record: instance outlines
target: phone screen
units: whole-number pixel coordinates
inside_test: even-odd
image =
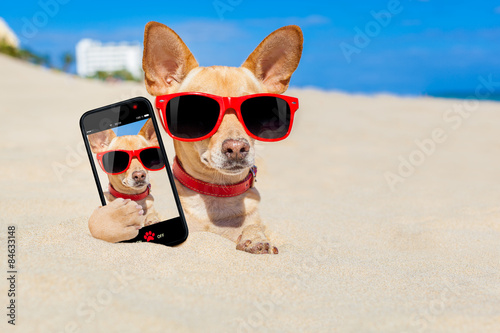
[[[146,98],[135,98],[130,100],[122,102],[88,112],[82,116],[81,123],[82,131],[102,204],[106,205],[118,198],[129,199],[133,200],[143,207],[144,213],[144,226],[137,237],[125,242],[154,242],[168,245],[177,244],[185,240],[187,236],[187,229],[168,161],[151,105]]]

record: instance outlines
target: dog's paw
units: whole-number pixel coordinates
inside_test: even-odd
[[[260,226],[256,225],[252,225],[245,228],[242,233],[238,238],[236,243],[237,243],[236,249],[239,250],[255,254],[278,254],[278,248],[271,243],[267,238],[263,232]]]
[[[141,206],[137,205],[137,203],[128,199],[116,199],[108,205],[97,208],[90,217],[89,222],[89,229],[92,235],[96,238],[111,242],[117,242],[134,238],[138,235],[138,230],[142,228],[144,224],[144,212]]]
[[[148,226],[154,224],[155,224],[161,221],[160,217],[159,216],[156,212],[151,212],[153,213],[148,212],[145,217],[145,221],[144,226]]]
[[[110,217],[118,223],[125,227],[134,227],[138,230],[144,226],[144,212],[143,208],[134,201],[128,199],[124,199],[118,198],[108,205],[110,209]]]

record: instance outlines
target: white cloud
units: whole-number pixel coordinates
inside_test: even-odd
[[[302,27],[322,25],[330,24],[331,20],[329,18],[321,15],[310,15],[305,17],[297,17],[275,18],[270,18],[248,19],[243,21],[250,25],[256,25],[260,27],[281,25],[279,26],[291,25],[293,24]]]
[[[500,14],[500,6],[499,6],[495,8],[494,11],[496,14]]]
[[[186,42],[206,42],[204,41],[218,42],[232,40],[247,36],[247,33],[241,29],[239,25],[234,21],[225,20],[225,21],[206,19],[199,19],[197,20],[192,20],[169,24],[168,22],[162,22],[171,28]]]

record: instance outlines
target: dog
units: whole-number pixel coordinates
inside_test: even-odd
[[[89,221],[89,226],[93,236],[110,242],[115,242],[133,238],[137,235],[140,228],[159,222],[160,218],[158,213],[154,207],[154,198],[150,193],[151,186],[148,171],[137,158],[132,158],[129,167],[124,172],[117,174],[108,174],[109,184],[109,191],[104,192],[108,205],[103,207],[112,207],[106,215],[106,209],[97,210],[99,214],[93,215]],[[158,146],[158,141],[151,118],[145,123],[137,135],[116,136],[115,132],[111,129],[91,134],[88,137],[91,151],[96,154],[112,150],[138,150],[144,148]]]
[[[207,231],[219,234],[235,242],[236,249],[256,254],[278,254],[278,248],[267,236],[258,211],[260,196],[253,184],[255,176],[254,160],[255,154],[254,139],[249,136],[240,122],[235,110],[227,109],[218,129],[211,137],[200,141],[189,142],[174,140],[174,145],[176,156],[174,167],[175,182],[190,231]],[[235,97],[263,93],[282,94],[288,87],[291,76],[298,66],[302,52],[303,37],[300,27],[291,25],[283,27],[273,32],[262,41],[239,68],[222,66],[200,67],[189,49],[177,34],[170,28],[158,22],[150,22],[145,26],[143,66],[147,91],[153,96],[160,96],[182,92],[196,92],[228,97]],[[108,215],[114,215],[105,223],[125,230],[127,225],[135,225],[131,214],[131,222],[124,221],[118,222],[115,218],[117,209],[132,210],[130,202],[118,207],[103,207],[95,211],[95,219],[103,219]],[[197,189],[189,184],[200,184],[204,188],[226,189],[246,184],[246,190],[240,194],[229,196],[217,196],[203,190]]]

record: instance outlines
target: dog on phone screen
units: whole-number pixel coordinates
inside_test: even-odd
[[[108,174],[109,182],[109,192],[103,192],[109,204],[97,210],[100,214],[94,214],[89,222],[90,231],[94,237],[108,241],[113,242],[134,238],[138,234],[138,230],[144,226],[150,225],[160,221],[159,215],[154,207],[154,199],[150,192],[149,173],[139,161],[133,157],[127,170],[119,174],[113,175]],[[136,150],[144,148],[158,146],[158,142],[152,121],[148,119],[137,135],[130,135],[116,136],[115,132],[110,129],[88,135],[89,142],[92,152],[96,154],[107,151],[118,150]],[[101,209],[108,206],[112,209]]]
[[[298,66],[301,57],[303,40],[302,33],[298,26],[287,26],[274,31],[262,41],[239,68],[222,66],[200,67],[189,49],[174,31],[161,23],[150,22],[145,27],[143,64],[146,88],[151,95],[158,96],[181,92],[197,92],[226,97],[236,97],[261,93],[283,94],[288,87],[291,76]],[[254,139],[249,136],[240,122],[235,111],[227,109],[217,132],[210,137],[201,141],[189,142],[174,140],[176,158],[185,178],[209,188],[230,187],[246,181],[255,170],[253,167],[255,154]],[[210,231],[221,235],[235,242],[238,250],[259,254],[263,253],[278,254],[278,248],[266,235],[258,211],[259,193],[252,183],[244,193],[235,196],[219,197],[203,191],[196,191],[180,182],[174,164],[174,172],[178,192],[190,231]],[[119,222],[106,216],[115,214],[117,208],[107,205],[93,212],[97,221],[107,219],[106,225],[116,224],[113,228],[124,229],[126,224],[132,222]]]

